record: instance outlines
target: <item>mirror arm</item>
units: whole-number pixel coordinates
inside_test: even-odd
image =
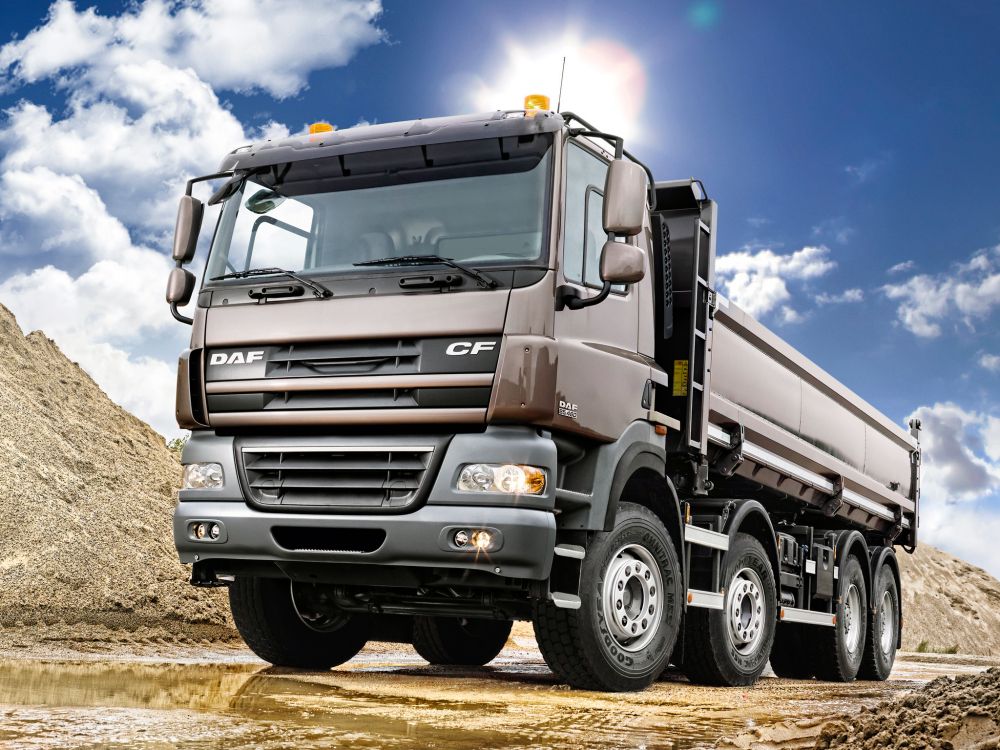
[[[232,171],[226,171],[193,178],[187,181],[186,186],[185,194],[191,197],[194,183],[217,179],[225,177],[232,178],[236,174]]]
[[[614,144],[615,148],[615,158],[619,159],[623,157],[632,161],[644,169],[647,175],[648,181],[648,203],[650,211],[655,211],[657,204],[655,181],[651,169],[623,147],[623,141],[621,137],[600,132],[588,122],[573,112],[560,113],[567,125],[574,120],[588,130],[578,129],[570,129],[569,133],[571,136],[582,135],[600,138]]]
[[[582,297],[576,288],[568,285],[560,286],[557,290],[557,296],[556,311],[566,308],[577,310],[592,306],[604,301],[609,296],[612,286],[610,282],[604,281],[601,290],[595,295],[588,297]]]
[[[177,303],[170,303],[170,310],[173,317],[178,321],[185,324],[189,325],[193,325],[193,318],[188,317],[182,314],[178,309]]]

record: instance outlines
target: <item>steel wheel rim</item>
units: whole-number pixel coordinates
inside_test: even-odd
[[[322,633],[329,633],[338,630],[346,624],[350,615],[329,610],[324,611],[318,604],[313,593],[306,586],[296,586],[296,581],[290,581],[290,590],[292,607],[296,615],[303,624],[310,629]]]
[[[624,651],[635,652],[647,646],[656,633],[663,613],[662,573],[656,560],[646,547],[636,544],[624,545],[613,557],[606,568],[602,589],[602,606],[604,618],[616,645]]]
[[[861,619],[861,596],[858,587],[852,583],[844,600],[844,641],[849,653],[856,653],[859,644],[862,624]]]
[[[894,604],[890,595],[889,591],[885,591],[879,606],[880,615],[878,619],[879,627],[879,642],[880,648],[883,654],[887,655],[892,654],[895,637],[895,611]]]
[[[765,619],[767,615],[764,603],[764,590],[760,576],[751,568],[741,568],[734,576],[727,591],[725,609],[728,633],[734,648],[744,656],[751,654],[760,647],[763,640]]]

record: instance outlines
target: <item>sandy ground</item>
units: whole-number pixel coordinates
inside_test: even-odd
[[[812,747],[827,717],[844,716],[917,688],[942,675],[977,674],[1000,661],[993,658],[903,654],[889,682],[845,685],[776,679],[769,674],[750,689],[698,688],[674,673],[643,693],[620,695],[573,691],[558,683],[542,662],[532,638],[519,632],[496,661],[484,669],[431,668],[406,645],[372,644],[349,664],[331,672],[309,673],[270,668],[241,647],[186,644],[118,644],[113,653],[103,653],[79,642],[63,641],[12,647],[9,636],[0,647],[0,745],[11,750],[60,747],[209,748],[499,748],[786,748]]]

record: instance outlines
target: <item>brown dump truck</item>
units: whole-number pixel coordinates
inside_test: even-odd
[[[514,620],[531,620],[547,665],[573,687],[602,690],[641,690],[673,664],[695,682],[748,686],[770,665],[779,676],[833,680],[886,679],[892,667],[903,621],[895,545],[913,551],[918,523],[919,423],[906,432],[725,298],[715,287],[717,207],[698,180],[657,181],[618,139],[572,114],[545,107],[334,130],[319,123],[306,135],[245,146],[225,156],[219,172],[191,180],[181,201],[167,299],[176,318],[192,326],[191,344],[179,360],[177,422],[192,433],[183,453],[184,481],[174,519],[175,543],[197,586],[228,586],[233,617],[248,646],[271,664],[326,669],[351,659],[369,639],[408,642],[434,664],[485,665],[502,650]],[[209,180],[220,211],[199,291],[187,265],[195,256],[204,208],[191,189]]]

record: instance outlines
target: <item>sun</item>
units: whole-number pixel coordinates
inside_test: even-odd
[[[480,82],[473,95],[473,103],[478,110],[519,109],[527,94],[544,94],[550,97],[554,109],[559,104],[561,111],[573,111],[601,129],[633,140],[641,137],[640,119],[643,111],[647,82],[646,72],[639,58],[621,42],[605,37],[585,38],[577,32],[567,32],[557,39],[545,38],[541,42],[529,44],[521,40],[508,40],[504,46],[503,59],[492,67],[495,73],[481,73]],[[559,93],[563,56],[566,60],[561,102]]]

